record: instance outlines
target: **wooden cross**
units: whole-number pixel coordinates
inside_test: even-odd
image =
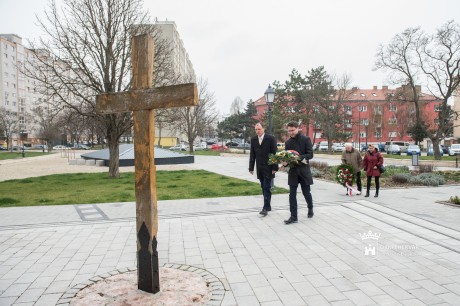
[[[190,106],[198,106],[198,97],[196,83],[152,88],[154,55],[154,44],[150,33],[133,37],[132,44],[133,83],[130,92],[101,94],[96,97],[96,110],[104,114],[119,113],[133,111],[134,126],[135,174],[136,213],[138,275],[138,289],[155,294],[160,290],[159,277],[159,269],[157,247],[158,217],[156,189],[156,170],[154,162],[154,142],[155,138],[154,109]]]

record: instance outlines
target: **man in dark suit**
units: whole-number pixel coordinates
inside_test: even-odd
[[[255,125],[256,136],[251,139],[251,143],[249,165],[249,171],[252,175],[254,171],[254,166],[257,162],[257,177],[260,181],[264,199],[264,205],[260,215],[266,216],[269,210],[271,212],[271,181],[278,169],[278,165],[268,165],[269,153],[276,154],[277,150],[277,146],[275,138],[273,136],[265,134],[265,130],[260,122]]]
[[[290,211],[291,215],[289,219],[284,221],[287,224],[295,223],[298,221],[297,212],[297,197],[296,199],[298,185],[300,183],[302,191],[308,206],[308,218],[313,217],[313,201],[309,186],[313,184],[313,180],[310,168],[309,162],[313,157],[313,153],[312,142],[308,136],[303,136],[299,131],[299,126],[297,122],[289,122],[287,125],[287,130],[290,138],[285,143],[285,150],[293,150],[299,153],[300,165],[290,168],[288,174],[288,184],[290,188],[289,200],[290,206]]]

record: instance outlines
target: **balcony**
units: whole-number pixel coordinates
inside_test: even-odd
[[[350,110],[349,110],[345,112],[346,115],[351,116],[352,115],[352,111]]]
[[[349,129],[351,129],[352,128],[352,124],[344,124],[344,128]]]

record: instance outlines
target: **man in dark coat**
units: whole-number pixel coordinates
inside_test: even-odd
[[[310,187],[313,183],[313,180],[310,168],[309,162],[313,157],[313,151],[311,139],[307,136],[303,136],[299,131],[299,126],[297,122],[289,122],[287,125],[287,130],[290,137],[285,144],[285,150],[293,150],[298,152],[300,160],[301,160],[300,165],[290,168],[288,174],[288,184],[290,188],[289,200],[290,206],[290,211],[291,215],[289,219],[284,221],[287,224],[295,223],[298,221],[297,212],[297,198],[296,198],[298,186],[300,182],[302,192],[308,205],[308,218],[313,217],[313,199],[310,191]]]
[[[251,139],[251,143],[249,165],[249,171],[252,175],[254,171],[254,166],[257,162],[257,177],[260,181],[264,200],[264,205],[260,215],[266,216],[269,210],[271,212],[271,181],[278,169],[278,165],[268,165],[269,153],[276,154],[277,150],[277,144],[275,139],[273,136],[265,134],[265,131],[260,122],[255,125],[256,136]]]

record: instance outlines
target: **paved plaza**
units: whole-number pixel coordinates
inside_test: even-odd
[[[316,180],[312,190],[315,208],[315,217],[308,220],[305,200],[299,192],[299,224],[285,225],[283,221],[289,217],[288,194],[272,196],[272,211],[265,218],[258,214],[263,202],[262,196],[250,196],[185,200],[158,201],[159,215],[158,250],[161,264],[182,264],[204,269],[219,279],[224,286],[223,305],[460,305],[460,208],[438,203],[460,193],[460,186],[424,187],[405,189],[381,189],[379,198],[358,196],[347,197],[344,188],[335,183]],[[69,288],[112,270],[136,267],[135,202],[120,203],[66,205],[48,207],[0,208],[0,305],[55,305]],[[168,168],[203,169],[255,182],[256,178],[248,173],[248,157],[239,156],[210,157],[197,155],[195,164]],[[68,171],[65,159],[55,161],[50,156],[0,164],[0,180],[13,169],[23,169],[20,177],[27,177],[28,163],[36,162],[42,169],[41,173]],[[287,187],[287,175],[279,172],[275,181],[276,186]],[[89,166],[72,166],[72,172],[101,171]],[[39,175],[31,169],[29,176]],[[331,159],[330,164],[339,162]]]

